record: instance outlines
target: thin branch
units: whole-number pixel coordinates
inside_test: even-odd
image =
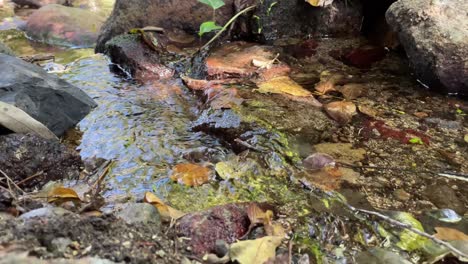
[[[255,8],[256,6],[254,5],[249,7],[248,7],[239,12],[235,15],[218,31],[216,35],[200,48],[198,51],[202,50],[208,46],[215,40],[227,29],[229,25],[235,21],[239,16]]]
[[[4,171],[0,170],[0,172],[7,180],[8,184],[10,184],[10,182],[13,186],[24,194],[27,193],[21,189],[6,173]]]

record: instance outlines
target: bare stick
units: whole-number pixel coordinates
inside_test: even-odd
[[[10,178],[6,173],[1,170],[0,169],[0,173],[7,179],[9,185],[11,183],[13,186],[24,194],[26,193]]]
[[[249,7],[248,7],[243,10],[239,12],[235,15],[222,27],[220,31],[218,31],[216,35],[200,48],[198,51],[202,50],[208,46],[215,40],[227,29],[229,25],[235,21],[239,16],[255,8],[256,6],[254,5]]]
[[[18,186],[23,184],[28,181],[37,177],[43,174],[43,171],[39,171],[41,172],[38,172],[34,174],[33,175],[28,177],[25,179],[24,179],[17,183]]]

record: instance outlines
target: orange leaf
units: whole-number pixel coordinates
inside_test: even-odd
[[[435,227],[436,232],[438,232],[433,236],[435,237],[442,240],[450,241],[455,240],[468,241],[468,235],[458,230],[450,228],[442,227]]]
[[[321,81],[315,85],[315,90],[320,93],[323,94],[325,94],[332,91],[336,91],[336,89],[334,83],[331,81]]]
[[[173,169],[172,175],[169,177],[173,180],[184,184],[188,186],[199,186],[209,181],[209,177],[211,174],[211,170],[205,167],[199,165],[193,164],[177,164]]]
[[[75,203],[79,203],[82,201],[81,200],[78,195],[73,189],[62,187],[57,187],[48,192],[47,197],[47,202],[52,203],[61,204],[68,201],[71,201]]]
[[[177,219],[185,215],[186,214],[182,212],[167,205],[160,199],[157,196],[150,192],[146,192],[144,198],[144,202],[148,203],[156,207],[163,221],[168,222],[172,220],[173,219]]]

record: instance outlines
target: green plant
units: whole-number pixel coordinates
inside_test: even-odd
[[[222,29],[222,27],[216,24],[215,17],[216,19],[216,10],[225,5],[224,1],[222,0],[198,0],[198,1],[211,7],[213,11],[213,13],[212,20],[203,22],[200,26],[199,33],[200,38],[203,34],[208,33],[217,30]]]

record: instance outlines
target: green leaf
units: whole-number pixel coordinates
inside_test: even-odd
[[[200,25],[199,36],[201,36],[206,33],[208,33],[213,31],[218,30],[222,28],[221,26],[216,25],[214,21],[206,21]]]
[[[207,5],[211,7],[211,8],[215,10],[225,5],[224,1],[222,0],[198,0],[198,1]]]
[[[409,142],[410,143],[414,144],[418,144],[422,145],[424,144],[422,140],[420,140],[422,139],[418,137],[414,137],[410,139]]]

